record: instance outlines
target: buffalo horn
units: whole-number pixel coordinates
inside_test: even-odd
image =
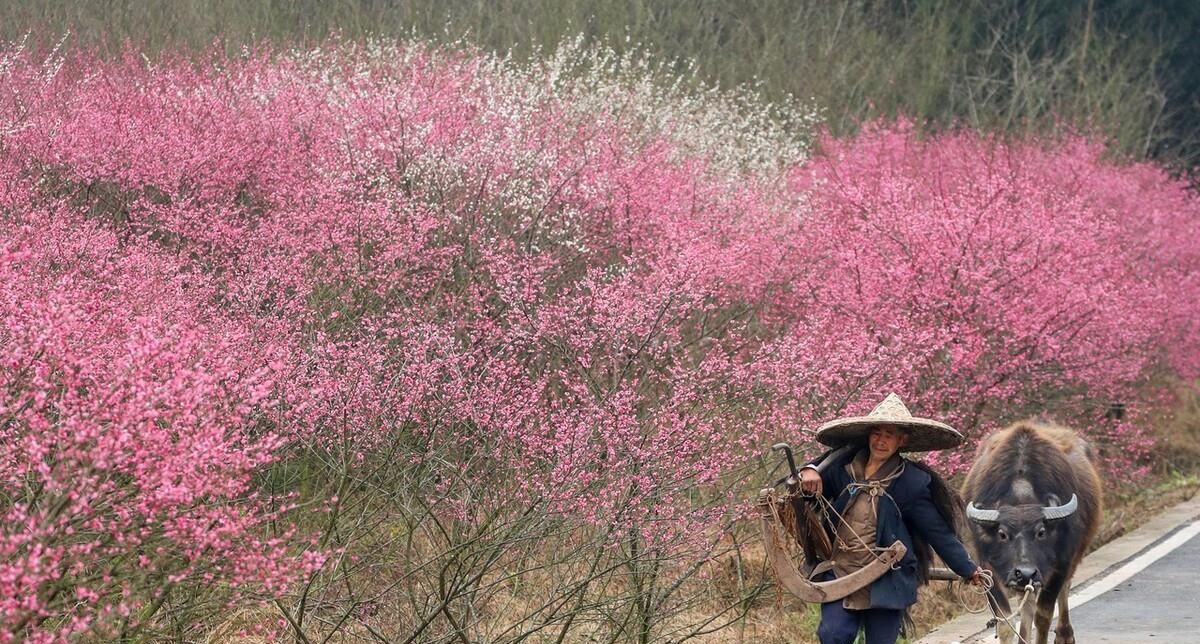
[[[985,509],[981,509],[975,506],[973,502],[969,502],[966,508],[966,515],[971,520],[981,524],[992,524],[998,522],[999,516],[999,511],[994,509],[990,510]]]
[[[1072,494],[1071,498],[1066,504],[1057,506],[1047,506],[1042,508],[1043,516],[1045,520],[1051,520],[1062,519],[1071,515],[1077,510],[1078,504],[1076,495]]]

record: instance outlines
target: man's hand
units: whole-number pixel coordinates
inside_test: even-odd
[[[978,566],[974,572],[967,580],[973,585],[982,587],[986,585],[989,579],[985,573],[984,569]]]
[[[807,494],[821,494],[823,489],[821,474],[812,468],[805,468],[800,471],[800,487],[801,491]]]

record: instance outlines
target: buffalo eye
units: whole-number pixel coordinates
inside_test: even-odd
[[[1037,539],[1044,539],[1047,533],[1046,526],[1038,526],[1035,535]]]
[[[1001,527],[997,532],[998,539],[1003,542],[1008,540],[1009,536],[1007,532]]]

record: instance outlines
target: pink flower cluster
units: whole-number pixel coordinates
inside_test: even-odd
[[[175,262],[136,244],[122,244],[118,235],[79,215],[71,204],[46,202],[5,212],[4,238],[0,244],[0,344],[3,348],[0,378],[0,475],[0,641],[27,633],[29,642],[55,639],[38,628],[47,620],[66,620],[64,632],[91,629],[111,635],[138,626],[134,611],[181,583],[221,581],[253,592],[274,592],[298,574],[287,565],[288,545],[259,529],[273,515],[261,504],[250,477],[271,460],[281,439],[264,430],[262,409],[282,375],[269,357],[278,347],[263,346],[245,326],[209,308],[206,288],[192,285]]]
[[[275,594],[320,563],[299,538],[266,530],[276,513],[256,485],[266,468],[305,452],[337,453],[358,464],[388,454],[397,467],[441,468],[445,515],[469,518],[454,481],[471,480],[475,497],[521,498],[548,516],[621,529],[663,549],[705,543],[753,485],[747,482],[768,439],[807,443],[813,424],[833,414],[863,410],[893,389],[919,413],[947,419],[973,434],[1018,415],[1044,411],[1072,421],[1096,416],[1095,401],[1129,400],[1144,376],[1165,368],[1195,372],[1200,294],[1200,202],[1154,166],[1116,164],[1083,138],[1005,142],[962,131],[922,139],[905,124],[874,124],[852,140],[820,139],[821,154],[774,173],[770,164],[716,164],[617,110],[580,109],[580,98],[485,55],[396,46],[332,46],[316,51],[147,61],[134,52],[117,61],[80,53],[47,64],[20,47],[0,51],[0,517],[0,640],[50,641],[75,633],[135,628],[125,616],[155,606],[175,585],[219,580],[245,592]],[[1137,426],[1095,427],[1082,426],[1118,449],[1147,449]]]
[[[805,321],[798,334],[841,345],[836,360],[824,360],[812,381],[873,388],[889,388],[906,393],[918,411],[947,420],[971,435],[1026,415],[1046,414],[1094,435],[1122,467],[1146,454],[1146,437],[1135,423],[1114,427],[1101,420],[1109,403],[1147,397],[1144,378],[1160,373],[1195,374],[1200,338],[1196,317],[1200,247],[1190,241],[1200,234],[1200,201],[1187,185],[1150,164],[1119,164],[1107,159],[1103,146],[1074,135],[1055,141],[1006,141],[963,130],[924,138],[903,124],[870,124],[852,140],[822,139],[822,154],[792,172],[793,187],[810,195],[811,214],[802,234],[810,258],[804,280],[806,296],[788,303],[781,318]],[[964,466],[969,449],[943,456],[954,469]]]

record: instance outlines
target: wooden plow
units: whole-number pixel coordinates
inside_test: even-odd
[[[760,525],[766,555],[779,584],[804,602],[821,603],[839,600],[869,585],[901,561],[908,549],[899,539],[876,553],[876,558],[865,567],[844,576],[822,581],[816,581],[832,568],[833,542],[826,526],[820,498],[800,492],[800,479],[790,447],[785,443],[773,445],[774,450],[784,452],[791,472],[772,487],[761,489],[757,501],[760,511]],[[820,473],[855,447],[844,446],[830,453],[816,467]],[[959,576],[946,568],[930,570],[929,578],[948,581],[959,580]]]

